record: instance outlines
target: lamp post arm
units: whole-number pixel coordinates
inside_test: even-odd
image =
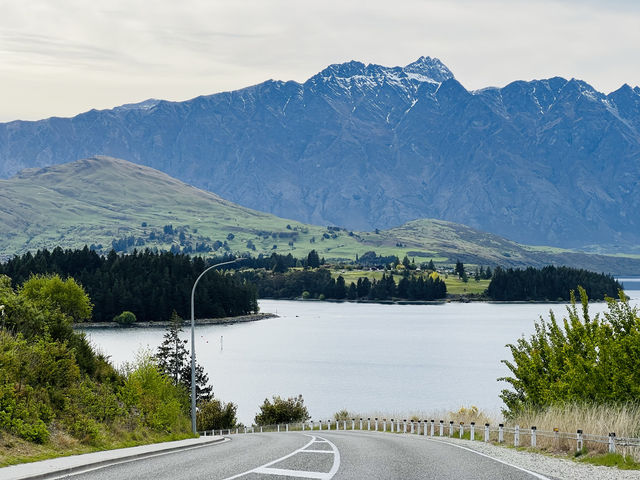
[[[191,294],[191,375],[191,410],[192,432],[195,436],[196,432],[196,390],[195,367],[195,326],[194,303],[194,296],[196,287],[201,278],[209,271],[217,267],[238,262],[243,258],[238,258],[231,261],[224,262],[213,265],[207,268],[199,275],[194,283]]]

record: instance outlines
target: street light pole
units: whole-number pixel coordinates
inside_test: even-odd
[[[195,355],[195,326],[194,303],[194,296],[196,287],[201,278],[209,271],[217,267],[237,262],[238,261],[243,259],[238,258],[231,261],[224,262],[213,265],[207,268],[199,275],[194,283],[191,294],[191,409],[192,433],[195,435],[197,431],[196,428],[196,394]]]

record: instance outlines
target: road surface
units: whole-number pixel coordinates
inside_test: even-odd
[[[415,435],[397,435],[379,432],[353,431],[316,431],[310,432],[271,433],[234,435],[226,442],[119,464],[60,478],[69,478],[75,480],[110,480],[114,479],[161,480],[230,480],[234,479],[249,480],[288,480],[309,478],[323,480],[402,479],[509,480],[542,480],[551,478],[511,466],[465,448],[434,439]]]

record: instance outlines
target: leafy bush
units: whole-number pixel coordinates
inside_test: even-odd
[[[136,322],[136,315],[129,311],[123,311],[122,313],[114,317],[113,321],[121,325],[131,325]]]
[[[236,427],[237,422],[236,413],[238,408],[233,402],[225,403],[217,399],[212,399],[199,404],[196,418],[197,430],[201,431],[208,430],[228,429]]]
[[[300,422],[311,419],[301,394],[297,397],[290,397],[286,400],[278,396],[273,396],[273,402],[266,399],[260,407],[260,411],[255,417],[255,423],[258,425],[272,425],[276,424]]]
[[[513,375],[501,379],[511,384],[512,390],[503,390],[501,396],[507,408],[506,415],[515,415],[527,408],[539,409],[568,402],[592,402],[602,404],[617,404],[640,398],[640,320],[636,308],[631,307],[623,291],[619,292],[620,300],[607,299],[608,309],[602,316],[590,317],[586,290],[579,288],[582,309],[578,309],[573,291],[567,317],[559,324],[552,311],[549,323],[541,319],[535,326],[535,332],[529,339],[521,338],[514,344],[509,345],[514,361],[503,360]]]

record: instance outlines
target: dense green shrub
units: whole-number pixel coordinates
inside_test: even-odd
[[[301,394],[297,397],[290,397],[284,400],[279,396],[273,396],[273,402],[266,398],[260,407],[260,411],[255,417],[255,423],[258,425],[270,425],[305,421],[311,418],[305,405]]]
[[[124,326],[131,325],[136,322],[136,315],[129,311],[124,311],[118,315],[114,317],[113,321],[119,324]]]
[[[82,319],[90,309],[90,302],[81,287],[70,279],[64,281],[57,277],[33,277],[16,291],[7,277],[0,276],[0,394],[0,434],[4,431],[36,443],[47,443],[52,424],[75,437],[85,444],[100,446],[128,432],[144,435],[150,432],[162,434],[187,434],[190,430],[188,415],[188,398],[183,388],[173,384],[147,356],[119,374],[104,357],[95,353],[84,335],[75,333],[71,327],[73,320]]]
[[[604,314],[593,317],[589,314],[587,292],[579,287],[581,308],[577,305],[573,292],[567,318],[558,323],[552,311],[548,322],[543,319],[535,324],[535,332],[529,339],[521,338],[514,344],[509,345],[513,361],[504,361],[512,375],[501,379],[511,384],[512,390],[504,389],[501,396],[507,408],[506,414],[516,414],[526,408],[538,409],[567,402],[622,403],[640,400],[640,320],[637,310],[630,306],[623,292],[619,292],[620,300],[607,299],[608,309]]]
[[[199,431],[225,429],[235,428],[237,423],[236,412],[237,414],[237,405],[231,402],[225,403],[217,399],[210,399],[210,400],[199,403],[196,417],[197,429]]]

